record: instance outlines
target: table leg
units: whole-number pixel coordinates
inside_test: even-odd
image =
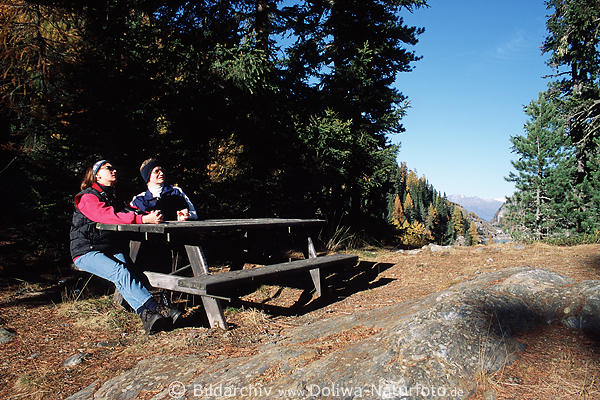
[[[202,301],[211,327],[219,327],[223,329],[228,329],[220,302],[216,298],[205,296],[201,296]],[[194,276],[209,275],[208,264],[200,246],[195,246],[185,245],[186,252],[188,256],[193,272]]]
[[[131,260],[135,263],[136,260],[141,246],[141,241],[134,240],[130,240],[129,249],[130,247],[129,255]]]
[[[311,277],[315,286],[315,289],[318,297],[320,297],[322,293],[321,286],[320,268],[312,269],[311,268],[310,273]],[[308,258],[316,258],[317,256],[316,251],[314,245],[310,236],[308,236]]]

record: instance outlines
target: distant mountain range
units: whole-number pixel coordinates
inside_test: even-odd
[[[497,212],[504,202],[504,200],[494,199],[485,199],[477,197],[472,197],[461,195],[449,195],[447,200],[459,204],[467,210],[475,213],[482,219],[486,221],[491,221],[494,217],[495,213]]]

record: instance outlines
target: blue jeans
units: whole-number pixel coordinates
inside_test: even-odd
[[[74,262],[76,266],[83,270],[98,276],[112,282],[128,304],[136,311],[148,300],[153,296],[150,293],[142,283],[136,277],[132,275],[127,266],[126,256],[122,253],[113,254],[96,251],[91,251],[77,258]]]

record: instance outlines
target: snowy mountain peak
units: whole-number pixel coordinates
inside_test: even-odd
[[[486,199],[478,197],[461,195],[448,195],[448,200],[459,204],[467,210],[475,213],[482,219],[488,221],[492,220],[496,212],[502,205],[505,201],[505,199]]]

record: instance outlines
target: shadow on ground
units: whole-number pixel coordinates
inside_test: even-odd
[[[6,284],[0,290],[8,290],[13,292],[12,296],[9,300],[0,302],[0,309],[18,305],[23,305],[29,307],[36,307],[65,302],[80,300],[112,294],[115,286],[111,283],[100,278],[84,272],[71,272],[71,275],[66,275],[57,281],[51,282],[34,282],[16,279],[12,285]]]
[[[238,297],[231,302],[228,306],[239,308],[255,308],[275,316],[303,315],[342,300],[356,293],[385,285],[393,280],[385,278],[377,279],[378,274],[394,265],[389,263],[378,263],[367,261],[361,261],[355,266],[328,272],[322,283],[322,297],[314,298],[315,289],[308,273],[300,274],[292,274],[283,279],[279,279],[271,283],[280,287],[277,291],[260,303],[245,301],[238,298],[244,295],[250,293],[258,288],[257,286],[240,289],[236,293]],[[265,303],[280,297],[285,287],[303,289],[302,293],[293,305],[289,307],[283,307]]]
[[[589,263],[592,268],[599,273],[600,273],[600,255],[596,255],[598,256],[593,256],[589,257]]]

